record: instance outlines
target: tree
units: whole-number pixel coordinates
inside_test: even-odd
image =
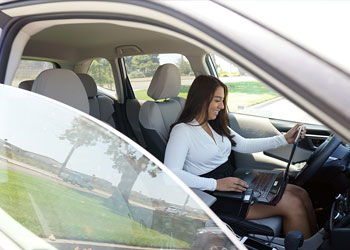
[[[133,68],[137,71],[141,71],[146,77],[153,76],[154,72],[155,72],[159,65],[159,55],[139,55],[137,56],[133,56],[131,60],[131,68]]]
[[[83,117],[78,117],[73,119],[70,127],[64,131],[64,133],[60,135],[59,139],[68,141],[71,143],[72,147],[61,167],[59,174],[60,175],[65,168],[75,150],[82,146],[94,146],[99,141],[108,146],[105,154],[110,155],[114,163],[112,167],[118,170],[122,174],[121,179],[118,185],[118,189],[126,201],[129,198],[131,190],[137,178],[141,172],[146,171],[154,178],[161,171],[150,160],[132,146],[113,134],[110,134],[100,127]]]
[[[126,65],[126,67],[128,71],[128,73],[132,73],[130,72],[135,71],[135,69],[132,64],[132,58],[134,57],[130,56],[126,56],[128,57],[124,57],[124,61]]]
[[[179,69],[179,70],[182,76],[183,75],[189,75],[192,71],[191,67],[188,61],[184,59],[184,56],[182,56],[177,60],[176,64]]]
[[[89,69],[88,74],[92,76],[96,82],[96,83],[102,87],[106,87],[110,89],[113,89],[114,82],[112,72],[111,66],[108,60],[107,60],[103,58],[97,58],[92,62]]]
[[[91,145],[95,145],[98,139],[96,136],[94,128],[96,125],[93,124],[88,120],[82,117],[77,117],[79,118],[74,118],[69,129],[66,129],[64,133],[58,137],[61,140],[65,140],[69,141],[72,145],[72,147],[69,152],[65,160],[62,164],[62,165],[58,174],[60,177],[60,175],[64,170],[66,168],[67,164],[75,150],[80,147],[86,145],[84,146]]]
[[[122,175],[121,179],[118,185],[118,192],[120,192],[125,200],[129,198],[132,188],[137,178],[141,172],[147,171],[151,177],[155,178],[161,170],[153,163],[149,159],[145,157],[138,151],[134,147],[120,139],[111,141],[109,137],[105,142],[109,141],[110,144],[106,152],[106,154],[110,155],[114,163],[113,168],[117,169]]]

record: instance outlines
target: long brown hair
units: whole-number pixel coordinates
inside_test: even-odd
[[[233,147],[237,144],[233,141],[233,137],[230,133],[228,126],[227,101],[228,90],[226,85],[219,80],[215,77],[206,75],[201,75],[196,77],[191,86],[189,90],[185,106],[177,122],[171,125],[169,133],[170,134],[173,127],[180,123],[185,123],[187,124],[200,115],[203,110],[206,110],[204,122],[201,125],[206,121],[210,124],[213,129],[221,136],[226,136],[230,141]],[[215,120],[208,120],[208,113],[207,111],[212,100],[215,92],[218,87],[223,87],[224,91],[224,109],[220,111],[218,115]]]

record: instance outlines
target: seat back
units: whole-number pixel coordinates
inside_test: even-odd
[[[34,81],[32,88],[32,92],[34,92],[51,98],[66,104],[70,106],[80,110],[86,113],[89,113],[89,105],[88,101],[87,94],[83,85],[79,78],[73,71],[65,69],[49,69],[40,73],[38,77]]]
[[[132,99],[127,99],[125,109],[126,107],[126,113],[127,119],[136,138],[138,143],[139,143],[142,147],[147,148],[147,146],[143,137],[139,121],[139,114],[141,106],[143,105],[145,101],[144,100]]]
[[[88,96],[90,111],[90,115],[91,115],[98,119],[107,123],[115,128],[116,126],[115,122],[113,117],[115,112],[114,107],[114,101],[110,98],[108,96],[102,95],[98,95],[97,86],[94,80],[90,75],[81,73],[77,74],[84,86],[87,94]]]
[[[19,83],[18,88],[19,88],[31,91],[34,81],[35,80],[25,80],[27,81],[23,81]]]
[[[166,64],[159,66],[153,77],[147,93],[154,101],[147,101],[140,107],[139,119],[141,130],[149,152],[150,152],[160,160],[163,161],[167,141],[170,128],[171,125],[176,122],[181,113],[185,103],[185,99],[177,96],[180,90],[181,84],[180,72],[176,66],[172,64]],[[161,99],[166,99],[163,101],[156,101]]]

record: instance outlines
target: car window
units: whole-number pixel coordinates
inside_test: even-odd
[[[92,61],[92,62],[87,73],[95,80],[97,86],[105,89],[115,91],[115,83],[113,75],[112,68],[110,63],[107,59],[103,58],[97,58]]]
[[[194,74],[191,67],[189,62],[186,57],[180,54],[151,54],[147,55],[141,55],[124,57],[126,67],[128,76],[136,98],[142,100],[153,100],[147,94],[147,90],[149,86],[153,76],[155,72],[159,66],[167,63],[171,63],[176,65],[179,69],[181,76],[181,87],[180,92],[178,96],[186,98],[190,85],[194,79]]]
[[[285,98],[262,82],[251,75],[241,70],[235,65],[216,55],[211,55],[217,71],[220,80],[226,84],[228,88],[228,108],[230,112],[264,117],[283,120],[313,124],[321,124],[320,122],[309,115]]]
[[[129,248],[176,249],[200,249],[204,246],[216,246],[220,249],[235,249],[231,242],[208,216],[201,206],[196,202],[159,166],[142,153],[141,147],[103,123],[99,124],[89,120],[89,116],[85,115],[56,102],[27,91],[0,84],[0,117],[6,117],[6,121],[0,124],[0,208],[27,229],[59,249],[108,249],[125,245]],[[16,99],[16,105],[5,105]]]
[[[22,59],[17,69],[12,82],[11,85],[17,87],[23,81],[30,80],[34,80],[41,72],[45,70],[54,68],[54,64],[51,62],[42,61],[30,60],[26,60]]]

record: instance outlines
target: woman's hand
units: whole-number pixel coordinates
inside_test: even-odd
[[[300,127],[302,127],[301,135],[299,140],[301,140],[305,137],[306,133],[306,129],[304,125],[303,127],[303,123],[298,123],[292,128],[284,135],[287,142],[290,144],[294,143],[295,140],[298,133]]]
[[[217,182],[217,186],[216,190],[221,191],[229,191],[242,192],[247,190],[248,186],[246,182],[239,178],[233,177],[225,177],[227,178],[218,179]]]

